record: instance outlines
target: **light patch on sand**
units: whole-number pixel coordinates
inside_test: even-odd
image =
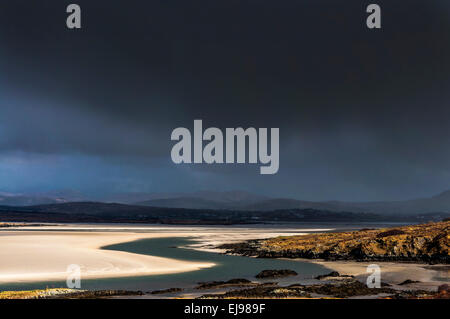
[[[136,254],[125,252],[99,249],[103,246],[149,238],[164,237],[164,235],[147,233],[92,232],[3,232],[0,236],[0,283],[54,280],[67,280],[67,266],[71,264],[80,265],[82,279],[95,278],[134,276],[186,272],[214,266],[214,263],[202,262],[191,262],[153,256]],[[183,233],[176,235],[182,237]]]

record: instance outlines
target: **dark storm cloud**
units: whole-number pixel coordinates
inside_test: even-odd
[[[0,152],[27,152],[31,154],[73,154],[98,157],[109,163],[120,157],[133,167],[136,181],[140,172],[149,179],[144,163],[159,162],[163,171],[169,172],[175,169],[169,158],[171,129],[181,126],[191,127],[194,118],[204,119],[204,126],[231,127],[241,126],[281,127],[280,173],[271,177],[259,177],[256,167],[197,166],[191,169],[183,184],[223,189],[246,188],[280,196],[285,194],[308,199],[346,198],[364,199],[413,197],[450,187],[447,176],[450,171],[450,111],[448,107],[450,63],[450,7],[446,1],[376,1],[382,8],[383,30],[368,30],[365,26],[367,1],[132,1],[76,1],[83,9],[82,30],[70,31],[65,28],[65,7],[74,1],[7,1],[0,3],[0,133]]]

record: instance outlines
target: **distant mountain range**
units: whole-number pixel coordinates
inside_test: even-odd
[[[450,217],[450,213],[435,213],[415,215],[381,215],[369,213],[337,212],[313,209],[291,209],[266,211],[199,209],[166,208],[110,203],[88,202],[69,202],[71,203],[53,204],[20,207],[0,206],[0,221],[11,222],[79,223],[135,223],[158,224],[203,225],[223,225],[265,223],[315,222],[328,223],[355,223],[376,222],[380,223],[391,222],[412,223],[432,221],[439,221]]]
[[[305,201],[289,199],[271,199],[259,202],[245,207],[245,209],[252,210],[265,210],[288,209],[298,209],[311,208],[320,210],[358,212],[395,215],[418,214],[432,213],[439,212],[450,213],[450,191],[446,191],[433,197],[402,201],[357,202],[330,201],[320,202]]]
[[[223,192],[203,191],[188,193],[118,193],[100,197],[86,196],[79,192],[68,190],[60,191],[36,193],[12,193],[0,192],[0,205],[17,206],[25,206],[90,201],[149,206],[179,208],[206,209],[232,209],[249,205],[265,200],[269,200],[269,197],[255,194],[243,191],[229,191]]]
[[[135,203],[135,204],[139,205],[156,207],[177,208],[202,209],[221,209],[234,210],[244,208],[248,206],[255,205],[259,203],[270,199],[269,197],[258,195],[252,193],[241,191],[216,192],[210,191],[201,191],[203,192],[198,192],[186,194],[178,194],[178,196],[167,196],[164,198],[156,198]]]
[[[0,205],[17,206],[21,206],[38,205],[42,204],[61,203],[66,202],[66,200],[58,198],[52,197],[43,196],[29,195],[16,194],[0,193]]]
[[[189,196],[183,195],[166,198],[158,198],[145,201],[137,202],[137,205],[171,208],[212,209],[244,210],[253,211],[267,211],[293,209],[311,209],[324,210],[338,212],[345,211],[345,212],[404,215],[417,214],[434,213],[439,212],[450,213],[450,191],[447,191],[433,197],[402,201],[357,202],[333,201],[325,201],[321,202],[313,201],[307,201],[285,198],[273,198],[261,197],[247,193],[234,192],[226,193],[218,193],[210,192],[190,194]],[[231,194],[235,196],[226,196]]]
[[[40,192],[26,193],[22,193],[0,192],[0,205],[17,206],[29,206],[34,205],[53,204],[82,201],[89,199],[86,196],[79,192],[71,190],[60,190],[58,191]]]
[[[213,191],[205,191],[189,193],[121,193],[98,199],[89,198],[80,193],[73,191],[54,192],[27,194],[0,193],[0,205],[7,206],[30,206],[92,201],[107,203],[127,204],[133,207],[141,207],[172,208],[245,211],[267,211],[301,209],[311,209],[324,211],[337,212],[368,213],[386,215],[408,215],[432,213],[450,213],[450,191],[446,191],[434,197],[400,201],[356,202],[334,201],[308,201],[286,198],[272,198],[242,191],[217,192]]]

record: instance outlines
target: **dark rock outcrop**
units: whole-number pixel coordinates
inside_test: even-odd
[[[335,271],[333,271],[328,274],[316,276],[315,279],[320,280],[327,280],[334,279],[343,280],[347,280],[354,279],[355,277],[351,275],[342,275]]]
[[[393,229],[384,232],[378,233],[376,236],[376,238],[382,238],[392,236],[401,235],[405,234],[405,232],[401,230],[397,229]]]
[[[181,288],[168,288],[170,289],[158,290],[150,292],[150,294],[170,294],[177,293],[183,291],[183,289]]]
[[[420,281],[416,281],[408,279],[398,284],[399,285],[403,286],[404,285],[412,284],[416,283],[420,283]]]
[[[320,295],[326,295],[341,298],[346,298],[355,296],[359,296],[383,294],[392,294],[396,292],[394,289],[388,288],[368,288],[367,285],[355,280],[351,282],[338,285],[331,284],[319,285],[306,286],[303,288],[306,292],[313,293]]]
[[[290,276],[294,276],[298,275],[298,273],[292,270],[286,269],[282,269],[280,270],[264,270],[257,274],[255,277],[259,279],[272,278],[277,278]]]
[[[339,272],[335,271],[333,271],[328,274],[322,275],[318,275],[320,276],[315,277],[315,279],[321,280],[328,277],[338,277],[340,276]]]
[[[233,279],[226,281],[218,281],[204,282],[200,282],[198,286],[194,289],[214,289],[232,287],[240,287],[253,286],[258,285],[246,279],[237,278],[239,279]]]

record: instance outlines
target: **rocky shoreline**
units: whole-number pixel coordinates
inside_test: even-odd
[[[252,240],[240,243],[222,245],[217,247],[224,250],[229,254],[236,254],[244,256],[264,258],[296,258],[334,260],[379,261],[410,262],[415,262],[435,264],[450,264],[449,250],[450,244],[450,221],[432,223],[377,230],[367,229],[351,232],[316,234],[297,236],[291,236],[260,240]]]
[[[448,284],[443,284],[433,291],[420,289],[414,289],[408,285],[415,283],[416,281],[408,280],[395,284],[389,284],[385,282],[381,282],[381,287],[375,288],[371,288],[353,276],[340,274],[335,271],[315,277],[316,283],[310,284],[301,284],[299,283],[281,286],[276,282],[259,283],[247,281],[246,285],[238,286],[234,289],[218,293],[211,293],[200,296],[198,299],[271,299],[297,298],[306,299],[329,298],[358,298],[362,297],[367,298],[400,299],[450,299],[450,288]],[[287,270],[265,270],[270,273],[285,272]],[[236,282],[240,279],[233,279],[228,282]],[[210,285],[206,288],[215,288],[215,285]],[[400,286],[407,286],[405,289]]]
[[[37,227],[46,226],[46,224],[32,223],[23,223],[5,222],[0,222],[0,228],[8,228],[25,227]]]
[[[275,282],[270,285],[262,284],[252,288],[232,290],[224,293],[216,294],[206,294],[197,299],[272,299],[299,298],[306,299],[329,298],[348,298],[361,297],[379,299],[450,299],[450,291],[447,285],[437,291],[415,290],[398,290],[387,286],[379,288],[369,288],[364,284],[356,280],[348,280],[338,283],[329,283],[313,285],[308,285],[294,284],[286,287],[277,285]]]
[[[36,290],[24,291],[6,291],[0,292],[0,300],[3,299],[92,299],[107,298],[119,296],[140,296],[144,294],[143,292],[139,291],[117,290],[83,290],[63,288],[53,288],[51,289]]]
[[[354,276],[341,274],[335,271],[315,277],[315,282],[308,284],[297,283],[280,285],[276,282],[257,282],[241,278],[224,281],[200,282],[193,290],[204,291],[195,299],[291,299],[300,298],[305,299],[342,298],[401,299],[450,299],[450,288],[448,284],[443,284],[434,290],[414,289],[411,285],[417,281],[409,280],[393,284],[381,282],[381,288],[370,288]],[[124,298],[134,298],[149,295],[157,295],[163,298],[184,298],[184,288],[172,288],[148,292],[120,290],[104,290],[94,291],[59,288],[41,290],[0,292],[0,299],[95,299],[119,297]],[[279,270],[271,269],[262,272],[278,277],[290,274],[291,270],[283,269]]]

